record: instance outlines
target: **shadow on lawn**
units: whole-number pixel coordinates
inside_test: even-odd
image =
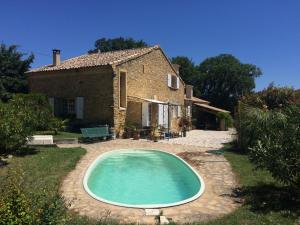
[[[280,212],[284,215],[291,217],[300,217],[300,193],[299,189],[289,187],[280,185],[275,183],[258,183],[253,186],[244,186],[235,190],[234,195],[239,198],[244,199],[244,205],[249,206],[251,211],[265,214],[271,212]],[[235,141],[231,143],[225,144],[222,150],[240,155],[247,155],[247,153],[238,148]]]
[[[17,157],[24,157],[28,155],[34,155],[38,153],[40,151],[33,147],[24,147],[22,148],[21,148],[17,150],[13,153],[11,154]]]
[[[0,157],[1,155],[6,158],[7,156],[8,158],[11,154],[11,156],[22,157],[29,155],[33,155],[38,153],[40,151],[38,150],[37,149],[33,147],[32,147],[27,146],[23,147],[17,150],[13,151],[0,151]]]
[[[267,213],[273,211],[278,212],[280,211],[287,216],[293,216],[298,217],[300,214],[300,200],[299,193],[292,189],[287,187],[283,187],[277,186],[273,184],[264,184],[262,183],[255,186],[244,187],[237,191],[239,196],[240,197],[245,199],[245,205],[249,205],[251,210],[260,213]]]

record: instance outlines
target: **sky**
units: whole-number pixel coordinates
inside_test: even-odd
[[[272,82],[281,86],[291,86],[300,89],[300,0],[172,0],[152,0],[145,1],[141,0],[113,1],[88,0],[82,1],[72,0],[0,0],[0,42],[8,45],[17,44],[22,52],[29,53],[34,52],[35,58],[32,68],[52,63],[52,48],[61,49],[62,60],[83,54],[94,47],[94,41],[100,38],[131,37],[138,40],[142,39],[150,45],[159,44],[169,57],[186,56],[198,64],[206,58],[225,53],[231,54],[238,58],[241,62],[254,64],[262,69],[263,75],[256,80],[256,90],[260,90],[266,87]]]

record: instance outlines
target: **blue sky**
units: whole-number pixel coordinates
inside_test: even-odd
[[[3,0],[1,4],[0,23],[0,42],[7,44],[18,44],[23,52],[33,52],[36,57],[33,67],[51,63],[51,49],[58,48],[62,50],[62,58],[64,59],[83,54],[93,47],[95,40],[102,37],[117,37],[122,36],[145,40],[148,44],[159,44],[170,57],[181,55],[188,56],[197,64],[206,58],[223,53],[231,53],[245,63],[251,63],[260,67],[264,75],[257,79],[257,91],[263,88],[273,81],[278,85],[300,87],[300,0],[188,0],[182,1],[176,0],[122,1],[60,0],[43,1]]]

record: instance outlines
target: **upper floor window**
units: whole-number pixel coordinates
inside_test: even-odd
[[[120,72],[120,76],[119,89],[120,97],[119,95],[120,101],[120,107],[122,108],[126,108],[127,104],[127,93],[126,76],[126,72],[122,72],[124,71]]]
[[[180,81],[179,82],[179,77],[178,77],[175,75],[168,74],[168,87],[175,89],[179,89],[179,85]]]

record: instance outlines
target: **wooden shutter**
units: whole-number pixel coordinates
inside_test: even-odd
[[[169,116],[169,106],[167,105],[163,105],[163,124],[165,128],[168,128]]]
[[[179,77],[177,77],[176,88],[179,89],[179,83],[180,85]]]
[[[168,78],[167,83],[168,83],[168,87],[172,87],[172,75],[170,74],[168,74]]]
[[[50,97],[48,98],[49,104],[50,106],[53,114],[55,113],[54,109],[55,111],[55,107],[54,103],[55,105],[54,101],[54,97]]]
[[[181,117],[181,106],[180,105],[176,106],[178,107],[178,117]]]
[[[76,97],[75,103],[75,107],[76,117],[78,119],[83,119],[84,107],[84,98],[82,97]]]
[[[162,104],[158,104],[158,123],[160,126],[164,126],[164,105]]]
[[[187,106],[187,116],[190,117],[191,115],[191,106]]]
[[[150,126],[149,115],[149,103],[147,102],[143,102],[142,105],[142,126]]]

